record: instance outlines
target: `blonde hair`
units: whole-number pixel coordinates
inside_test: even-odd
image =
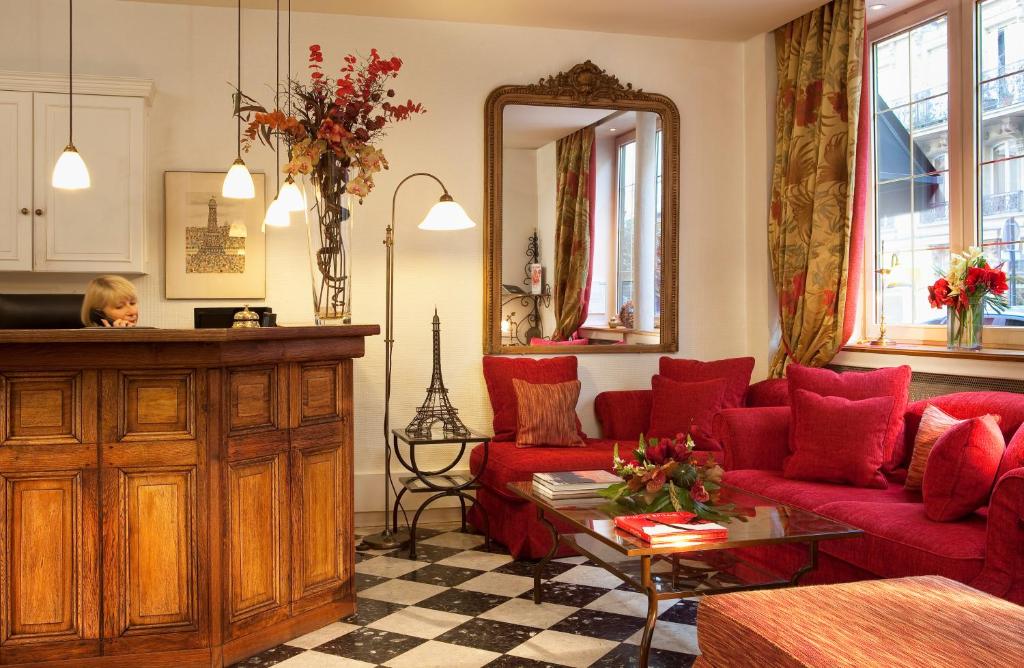
[[[125,278],[115,275],[105,275],[93,279],[87,287],[84,296],[80,315],[82,323],[87,327],[94,326],[91,316],[93,310],[103,311],[106,307],[115,304],[118,300],[125,299],[130,300],[137,299],[137,294],[134,285]]]

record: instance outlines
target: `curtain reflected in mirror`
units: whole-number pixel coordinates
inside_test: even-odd
[[[661,121],[659,113],[607,108],[561,107],[512,104],[502,110],[502,277],[501,337],[503,346],[661,344],[662,182],[663,162]]]

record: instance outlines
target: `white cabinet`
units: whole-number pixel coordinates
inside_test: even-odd
[[[50,185],[53,166],[68,141],[68,98],[66,93],[2,89],[4,77],[0,76],[0,270],[48,272],[143,273],[145,216],[145,98],[131,95],[78,94],[77,77],[74,104],[74,141],[90,172],[91,188],[77,191],[57,190]]]

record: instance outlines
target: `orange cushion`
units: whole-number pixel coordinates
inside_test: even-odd
[[[961,422],[933,405],[928,405],[923,412],[919,428],[915,436],[913,450],[904,485],[908,490],[920,490],[923,482],[928,457],[937,440],[952,427]]]
[[[577,431],[577,417],[575,409],[580,394],[581,384],[579,380],[550,384],[535,384],[519,379],[513,379],[512,382],[517,402],[517,447],[550,446],[583,447],[584,443]]]

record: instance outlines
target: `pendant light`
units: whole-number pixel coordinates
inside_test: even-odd
[[[56,162],[52,175],[51,183],[54,188],[73,190],[89,188],[91,184],[90,176],[84,161],[74,145],[72,140],[73,130],[73,76],[72,72],[73,54],[73,0],[69,0],[69,142]]]
[[[241,21],[242,17],[241,0],[237,2],[237,62],[236,117],[237,157],[228,172],[223,183],[222,194],[225,198],[240,199],[255,199],[255,186],[251,175],[241,157],[241,119],[239,110],[241,99]]]
[[[275,196],[265,215],[264,225],[274,227],[285,227],[290,226],[290,212],[276,192]],[[280,63],[280,0],[276,1],[275,64],[275,109],[279,109]],[[280,133],[275,133],[275,168],[278,190],[280,190]]]
[[[286,178],[277,196],[288,212],[297,212],[305,210],[306,206],[305,197],[290,173]],[[291,10],[291,0],[288,0],[287,55],[287,66],[286,89],[288,100],[288,116],[291,116],[292,107],[291,84],[291,21],[292,17]]]

